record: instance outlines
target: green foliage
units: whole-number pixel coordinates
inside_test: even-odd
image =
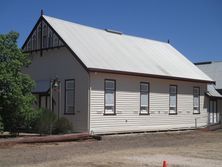
[[[37,112],[40,113],[36,115],[39,115],[34,118],[37,118],[32,120],[36,120],[32,122],[36,125],[34,126],[34,131],[42,135],[43,134],[61,134],[70,133],[72,130],[72,125],[66,118],[62,117],[58,119],[55,113],[49,110],[43,109],[41,109]]]
[[[53,129],[56,122],[57,118],[54,112],[44,109],[43,110],[40,115],[37,121],[36,122],[36,129],[38,133],[43,134],[52,134]]]
[[[32,118],[33,112],[35,112],[32,107],[33,101],[34,101],[34,97],[31,93],[34,83],[29,76],[24,74],[21,72],[22,68],[27,67],[30,63],[30,62],[26,54],[25,54],[19,49],[17,45],[18,33],[14,32],[9,33],[4,35],[0,34],[0,106],[1,110],[0,111],[0,115],[3,120],[5,130],[12,132],[18,132],[20,127],[24,127],[28,125]]]
[[[38,122],[39,121],[41,116],[44,111],[44,109],[40,109],[42,108],[38,109],[33,109],[33,112],[30,112],[30,113],[26,115],[26,121],[25,130],[28,132],[36,132],[36,126]]]
[[[61,134],[70,133],[72,130],[72,125],[69,121],[69,120],[63,117],[62,117],[58,119],[55,124],[53,132],[55,134]]]
[[[4,124],[3,124],[1,116],[0,117],[0,133],[3,133],[4,131]]]

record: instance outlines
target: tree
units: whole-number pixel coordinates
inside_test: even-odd
[[[32,106],[34,101],[34,97],[31,92],[34,85],[34,81],[27,75],[26,75],[21,72],[22,68],[27,67],[31,63],[29,59],[27,54],[25,54],[19,49],[17,45],[17,41],[19,34],[15,32],[11,32],[7,34],[0,34],[0,116],[2,117],[2,121],[4,125],[4,129],[11,132],[18,132],[19,128],[23,127],[28,126],[32,118],[35,114]]]

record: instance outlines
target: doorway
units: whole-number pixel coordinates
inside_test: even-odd
[[[210,99],[209,104],[209,122],[210,124],[214,124],[219,123],[219,112],[217,110],[217,100],[216,99],[214,100],[215,99]]]

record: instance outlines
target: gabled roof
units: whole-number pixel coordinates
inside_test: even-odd
[[[160,77],[174,79],[189,80],[193,80],[205,82],[213,82],[213,80],[200,70],[191,62],[173,47],[167,43],[127,35],[117,32],[113,32],[109,30],[103,30],[90,27],[43,15],[43,19],[50,25],[61,38],[68,47],[77,57],[80,62],[90,71],[118,72],[123,73],[141,75],[145,75],[155,77]]]
[[[213,62],[213,61],[211,62],[203,62],[195,63],[198,68],[200,69],[210,77],[214,80],[216,81],[216,89],[222,89],[222,61],[217,61]]]

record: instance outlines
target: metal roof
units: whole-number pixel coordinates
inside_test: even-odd
[[[78,57],[82,62],[88,69],[97,69],[115,71],[120,71],[132,73],[142,74],[146,74],[162,76],[182,78],[186,79],[206,81],[213,82],[213,80],[205,74],[173,47],[167,43],[151,40],[138,37],[131,36],[119,33],[112,33],[108,31],[90,27],[74,23],[51,17],[43,15],[43,17],[60,36],[68,46]]]
[[[208,84],[207,89],[207,93],[206,94],[211,97],[222,98],[222,95],[218,92],[217,91],[214,85],[212,84]]]
[[[222,61],[217,61],[219,62],[207,62],[195,63],[198,68],[200,69],[210,77],[214,80],[216,81],[216,89],[222,89]]]

